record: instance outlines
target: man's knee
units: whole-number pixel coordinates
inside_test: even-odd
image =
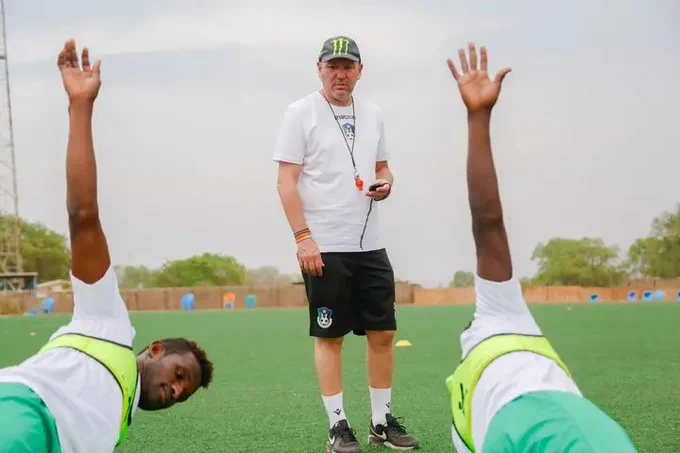
[[[370,348],[377,351],[386,351],[391,349],[392,347],[395,334],[395,331],[366,331],[368,342]]]
[[[344,341],[344,337],[329,338],[315,337],[315,343],[317,350],[331,351],[336,352],[341,350]]]

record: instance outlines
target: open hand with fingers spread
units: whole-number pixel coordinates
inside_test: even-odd
[[[502,69],[496,74],[495,78],[492,82],[488,76],[488,61],[486,48],[483,45],[480,50],[481,67],[478,67],[477,54],[474,43],[469,43],[469,64],[466,58],[464,49],[459,49],[458,53],[460,58],[462,75],[456,68],[452,60],[448,58],[447,62],[450,70],[453,76],[458,83],[459,89],[463,100],[469,112],[472,113],[482,111],[491,111],[499,96],[503,79],[512,70],[507,67]]]
[[[71,39],[66,42],[58,57],[58,66],[62,76],[64,87],[69,97],[70,102],[93,102],[97,96],[101,84],[100,75],[100,67],[101,61],[97,61],[93,66],[90,65],[89,52],[87,48],[83,48],[82,55],[82,69],[79,63],[78,55],[76,49],[75,41]]]

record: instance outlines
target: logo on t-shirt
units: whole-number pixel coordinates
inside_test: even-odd
[[[345,123],[342,127],[344,133],[346,138],[351,142],[354,138],[355,132],[355,128],[353,124],[349,123]]]

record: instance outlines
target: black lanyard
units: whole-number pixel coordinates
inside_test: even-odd
[[[352,95],[352,118],[354,130],[354,136],[351,147],[347,141],[347,138],[345,133],[330,102],[329,102],[324,93],[324,99],[326,100],[329,107],[337,124],[345,142],[350,155],[353,167],[353,172],[356,185],[359,190],[363,190],[363,183],[357,170],[356,165],[353,154],[354,148],[354,144],[356,140],[356,120],[354,100]]]

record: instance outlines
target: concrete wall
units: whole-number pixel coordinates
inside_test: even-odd
[[[649,278],[639,278],[641,279],[630,280],[623,285],[631,290],[652,291],[659,289],[663,290],[664,288],[669,289],[674,289],[676,294],[680,289],[680,278],[671,279]]]
[[[628,293],[635,290],[627,287],[621,288],[588,288],[564,286],[549,286],[547,287],[528,287],[523,289],[523,294],[527,303],[532,304],[538,303],[545,304],[578,303],[589,303],[591,294],[597,294],[599,302],[627,302]],[[475,294],[473,288],[446,288],[442,289],[415,289],[413,305],[427,306],[436,305],[465,305],[474,304]],[[678,288],[657,288],[652,291],[664,291],[666,301],[673,301],[677,299]],[[638,300],[641,300],[643,291],[637,290]]]
[[[234,308],[245,308],[246,295],[256,295],[258,308],[304,307],[308,303],[303,285],[277,286],[248,286],[146,289],[142,290],[122,290],[121,294],[129,311],[152,311],[181,310],[181,298],[192,289],[195,295],[194,306],[196,310],[221,310],[224,305],[225,295],[232,293]],[[591,294],[598,294],[600,302],[621,302],[626,300],[631,287],[611,288],[553,287],[528,287],[523,290],[527,303],[587,303]],[[396,304],[401,305],[429,306],[434,305],[467,305],[474,304],[475,296],[473,288],[459,288],[425,289],[406,283],[398,283],[396,287]],[[39,310],[42,298],[37,298],[33,292],[24,291],[0,294],[0,315],[25,313],[32,309]],[[71,313],[73,309],[73,297],[71,291],[51,293],[55,301],[54,313]],[[666,294],[666,300],[676,300],[678,288],[656,288],[644,288],[653,291],[663,290]],[[642,290],[638,290],[638,298],[641,299]]]

